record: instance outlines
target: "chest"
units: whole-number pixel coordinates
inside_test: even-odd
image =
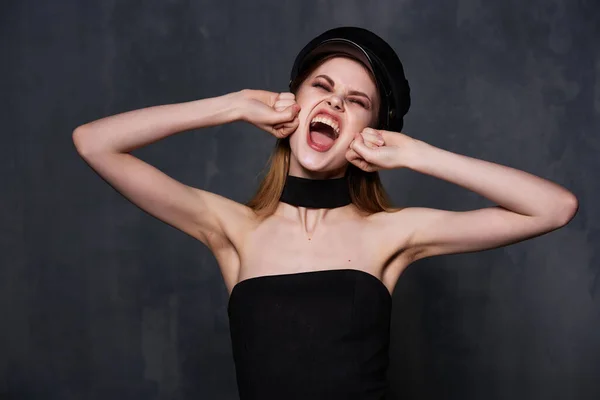
[[[266,222],[256,228],[249,236],[241,256],[239,279],[245,279],[254,276],[347,268],[364,270],[380,277],[383,261],[383,249],[379,248],[368,223],[361,221],[346,221],[336,224],[323,224],[310,232],[298,224],[278,222],[274,223]]]

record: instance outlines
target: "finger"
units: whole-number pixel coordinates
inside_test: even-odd
[[[355,165],[355,166],[364,171],[371,172],[371,168],[370,164],[363,159],[359,157],[351,160],[349,160],[351,164]]]
[[[377,139],[376,141],[382,144],[385,144],[385,140],[384,133],[386,131],[382,131],[370,128],[365,128],[362,133],[366,133],[370,137]]]
[[[367,170],[370,165],[370,164],[363,159],[360,155],[353,150],[349,149],[346,154],[346,159],[352,164],[363,170]]]
[[[281,110],[277,110],[272,123],[275,125],[282,124],[293,121],[297,116],[300,110],[300,106],[295,103]]]
[[[274,108],[276,111],[280,111],[296,103],[294,102],[296,101],[289,99],[287,100],[279,100],[275,103]]]
[[[299,119],[297,115],[296,115],[293,120],[283,122],[274,126],[274,129],[286,136],[292,133],[296,130],[299,125]]]
[[[292,121],[281,123],[274,126],[273,125],[273,129],[282,134],[286,136],[290,134],[297,129],[297,128],[299,124],[299,118],[296,116]]]
[[[281,100],[293,100],[295,99],[295,95],[293,93],[289,92],[283,92],[279,94],[278,99]]]
[[[274,126],[270,128],[271,132],[278,138],[282,139],[289,135],[293,130],[289,130],[288,124],[280,124]]]
[[[346,158],[348,161],[352,161],[357,158],[359,158],[358,154],[353,150],[349,148],[346,153]]]
[[[249,90],[251,97],[256,99],[267,105],[271,106],[276,102],[278,97],[278,93],[264,90],[254,89]]]
[[[353,150],[362,158],[368,162],[368,161],[372,159],[375,149],[367,147],[361,134],[358,134],[352,142],[351,141],[350,148]]]
[[[363,160],[362,159],[355,151],[351,150],[349,150],[346,155],[346,159],[351,163],[355,165],[359,166],[358,164],[359,160]]]
[[[378,138],[370,136],[366,137],[363,136],[363,139],[366,146],[370,148],[376,148],[382,145],[383,145]]]
[[[363,133],[365,133],[375,135],[379,137],[383,137],[382,131],[369,127],[365,127],[362,132]]]
[[[301,109],[301,108],[298,104],[294,103],[289,106],[283,110],[281,112],[287,115],[289,115],[289,120],[292,120],[297,117]]]
[[[349,149],[346,154],[346,157],[347,161],[354,165],[359,166],[358,163],[358,161],[360,158],[356,152],[350,149]]]
[[[380,133],[375,130],[374,130],[367,128],[360,133],[363,137],[366,144],[370,147],[376,147],[381,146],[385,144],[383,137]]]

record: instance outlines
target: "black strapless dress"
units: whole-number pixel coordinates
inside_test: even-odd
[[[387,389],[388,354],[392,298],[387,288],[378,278],[366,272],[353,269],[337,269],[255,277],[241,281],[233,288],[228,305],[231,338],[240,400],[384,400]]]

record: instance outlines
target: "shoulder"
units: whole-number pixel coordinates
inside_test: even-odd
[[[391,229],[396,230],[400,228],[409,229],[413,229],[430,220],[446,212],[447,211],[430,208],[422,207],[404,207],[386,211],[378,212],[368,216],[368,218],[373,223],[384,229]]]
[[[206,205],[205,210],[211,210],[204,219],[210,221],[211,229],[206,229],[199,235],[201,239],[213,254],[218,264],[227,287],[233,287],[238,278],[241,265],[241,255],[244,251],[244,247],[250,234],[260,222],[254,210],[246,205],[220,195],[198,189],[198,193]]]
[[[439,210],[421,207],[403,207],[389,211],[385,211],[374,213],[367,217],[374,238],[385,251],[391,254],[405,254],[413,261],[417,259],[420,248],[413,239],[421,226],[428,224],[437,215]]]
[[[194,189],[205,205],[204,210],[211,210],[206,218],[211,218],[214,229],[208,232],[208,235],[205,240],[207,246],[214,251],[222,247],[226,247],[232,245],[236,247],[241,243],[246,232],[257,223],[258,219],[256,214],[253,209],[243,204],[221,195],[199,189]]]

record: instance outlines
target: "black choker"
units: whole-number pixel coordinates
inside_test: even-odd
[[[303,178],[287,175],[280,201],[297,207],[316,208],[335,208],[351,204],[351,200],[348,182],[346,177],[322,180]]]

